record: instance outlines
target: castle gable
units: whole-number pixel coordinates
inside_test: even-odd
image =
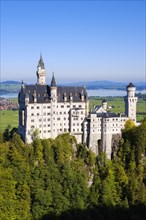
[[[98,113],[106,113],[107,111],[101,106],[96,108],[95,107],[95,112]]]

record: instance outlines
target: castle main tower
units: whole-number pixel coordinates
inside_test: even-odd
[[[136,88],[131,82],[127,87],[127,96],[125,98],[125,113],[127,116],[128,117],[134,121],[136,122],[136,106],[138,98],[135,95]]]
[[[37,84],[41,85],[45,85],[46,83],[46,74],[43,60],[42,55],[41,53],[40,58],[40,59],[38,63],[36,75],[37,75]]]

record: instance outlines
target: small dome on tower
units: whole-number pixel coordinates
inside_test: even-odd
[[[130,82],[128,86],[127,87],[127,88],[132,87],[136,87],[133,85],[134,84]]]

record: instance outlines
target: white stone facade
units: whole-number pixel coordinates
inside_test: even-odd
[[[42,55],[39,61],[37,73],[37,84],[25,86],[23,83],[19,95],[19,126],[18,131],[24,141],[31,143],[36,132],[41,139],[48,138],[56,138],[60,134],[68,132],[76,137],[78,143],[84,143],[97,155],[100,151],[105,151],[108,157],[111,158],[113,148],[116,144],[121,135],[122,130],[126,121],[130,118],[136,123],[136,109],[137,97],[135,97],[135,87],[131,82],[127,87],[127,95],[125,98],[125,115],[117,115],[108,111],[107,101],[103,100],[101,107],[95,107],[90,113],[88,112],[89,106],[87,93],[85,87],[65,87],[57,86],[54,75],[52,78],[51,85],[46,85],[46,75]]]

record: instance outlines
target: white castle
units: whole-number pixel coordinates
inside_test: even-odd
[[[48,138],[56,138],[60,134],[68,132],[76,137],[78,143],[85,143],[89,149],[98,155],[99,152],[105,151],[108,157],[111,158],[115,146],[121,135],[126,120],[131,119],[136,123],[136,109],[137,97],[135,97],[135,87],[131,82],[127,87],[127,95],[125,98],[125,114],[116,114],[108,111],[107,101],[104,99],[101,106],[97,106],[89,113],[89,104],[87,92],[85,86],[81,87],[61,86],[57,86],[54,74],[50,85],[46,85],[46,73],[44,63],[41,55],[38,63],[36,75],[37,75],[37,84],[33,85],[25,85],[22,81],[21,90],[18,97],[19,107],[19,124],[18,131],[23,140],[28,143],[32,142],[34,135],[34,131],[37,131],[39,136],[41,139]]]

